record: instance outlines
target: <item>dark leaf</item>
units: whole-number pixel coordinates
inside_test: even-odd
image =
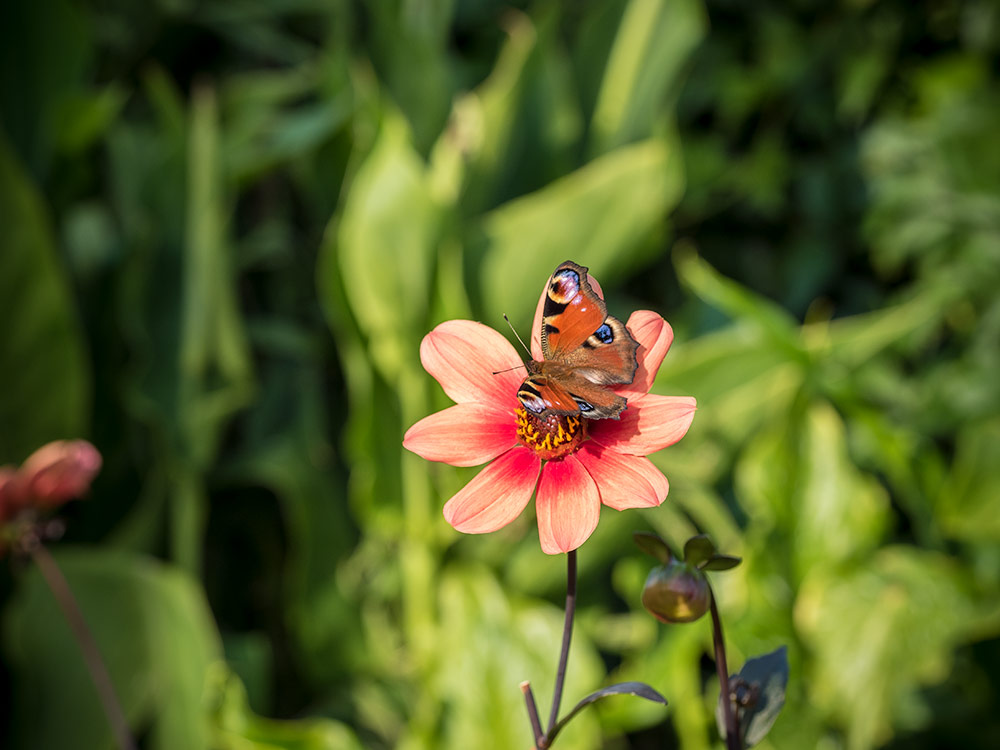
[[[713,557],[716,553],[716,548],[707,535],[699,535],[689,539],[685,544],[684,549],[684,558],[685,562],[693,566],[698,566],[705,561]]]
[[[546,736],[546,740],[549,745],[570,720],[576,716],[582,709],[591,704],[606,697],[616,695],[634,695],[667,706],[667,701],[663,696],[650,686],[644,683],[636,681],[630,681],[612,685],[590,694],[577,703],[572,710],[561,719]]]
[[[738,557],[719,554],[715,554],[700,566],[702,570],[711,571],[718,571],[727,570],[735,567],[741,563],[742,559]]]
[[[730,678],[730,688],[746,698],[747,703],[744,707],[736,706],[743,746],[750,747],[758,743],[767,735],[785,702],[785,694],[789,673],[786,646],[781,646],[773,652],[747,660],[738,674]],[[722,695],[715,711],[720,734],[725,735],[725,729],[722,706]]]
[[[656,558],[666,565],[672,559],[672,555],[667,543],[657,535],[649,532],[634,532],[633,537],[637,545],[646,553]]]

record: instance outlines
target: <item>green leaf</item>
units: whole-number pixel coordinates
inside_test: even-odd
[[[664,564],[668,563],[672,558],[672,554],[669,547],[664,540],[654,533],[646,532],[634,532],[633,537],[635,542],[639,547],[643,551],[657,559]]]
[[[749,707],[738,709],[739,730],[744,747],[750,747],[757,744],[766,736],[784,705],[789,669],[786,646],[781,646],[773,652],[747,660],[738,674],[730,677],[730,685],[735,680],[742,681],[744,690],[750,692],[753,697]],[[725,727],[721,694],[716,710],[716,720],[721,735],[725,736]]]
[[[746,321],[758,326],[781,351],[794,360],[805,361],[799,334],[799,328],[794,318],[780,306],[751,291],[738,283],[721,275],[705,261],[688,245],[681,245],[674,254],[675,264],[680,281],[703,300],[736,320]]]
[[[840,415],[826,402],[817,402],[806,412],[798,459],[801,475],[790,496],[790,507],[796,508],[794,540],[796,560],[802,576],[814,565],[831,566],[842,560],[857,559],[876,547],[885,529],[889,508],[885,490],[874,478],[862,473],[853,463],[848,453],[845,425]]]
[[[713,542],[707,536],[703,534],[689,538],[684,546],[684,561],[689,565],[699,567],[706,561],[713,557],[716,553],[716,548]]]
[[[362,745],[354,733],[342,723],[324,718],[310,718],[294,720],[275,720],[256,715],[250,707],[245,687],[237,676],[222,662],[216,662],[209,670],[206,703],[210,713],[210,729],[212,737],[212,750],[361,750]]]
[[[678,92],[684,68],[691,52],[701,40],[706,22],[704,6],[696,0],[631,0],[625,9],[606,65],[591,124],[591,154],[605,153],[618,146],[653,135],[655,130],[671,114],[670,101]]]
[[[847,571],[816,568],[802,586],[795,607],[795,624],[806,646],[815,654],[810,679],[810,699],[845,727],[848,747],[871,747],[883,741],[895,719],[895,712],[905,700],[914,700],[918,687],[943,682],[951,673],[954,649],[959,645],[980,638],[982,633],[995,633],[1000,625],[1000,602],[982,597],[973,587],[969,572],[944,555],[903,546],[881,548],[873,557]]]
[[[0,339],[0,426],[0,464],[21,462],[31,451],[52,440],[85,436],[89,418],[90,373],[74,300],[64,271],[57,256],[49,218],[41,197],[0,135],[0,226],[4,227],[3,249],[0,253],[0,319],[8,322]]]
[[[546,735],[546,739],[550,744],[569,721],[573,719],[584,708],[604,698],[615,695],[634,695],[667,706],[667,701],[663,696],[650,686],[642,682],[632,681],[615,684],[592,693],[580,700]]]
[[[661,139],[651,139],[610,152],[536,192],[504,204],[484,217],[483,229],[487,242],[481,277],[488,320],[497,319],[506,311],[517,327],[524,331],[530,323],[541,289],[556,266],[569,258],[587,267],[604,284],[636,267],[653,232],[657,232],[664,218],[680,196],[683,180],[679,156],[671,143]]]
[[[997,491],[1000,486],[1000,419],[994,418],[964,427],[957,436],[956,453],[950,475],[943,485],[936,514],[946,534],[953,537],[969,541],[994,542],[1000,540],[1000,498]]]
[[[405,369],[411,368],[417,342],[424,331],[434,259],[443,213],[432,197],[423,163],[411,144],[407,125],[398,114],[387,109],[375,146],[359,169],[346,200],[335,243],[327,242],[321,252],[338,258],[346,297],[359,326],[368,339],[371,355],[385,377],[392,381]]]
[[[102,655],[131,728],[148,732],[148,746],[154,750],[203,749],[209,746],[202,701],[208,665],[220,658],[220,644],[208,606],[197,583],[176,569],[147,558],[106,551],[67,548],[55,556]],[[57,603],[37,568],[32,567],[21,581],[3,619],[3,648],[17,685],[11,733],[14,747],[112,747],[112,735],[78,646]]]
[[[441,618],[439,634],[448,634],[436,641],[433,706],[449,706],[441,716],[445,728],[434,727],[438,737],[447,737],[446,746],[458,748],[509,748],[528,747],[531,740],[529,723],[524,719],[524,700],[516,685],[529,677],[536,696],[551,696],[554,684],[553,655],[559,652],[564,617],[563,608],[532,600],[509,596],[490,570],[467,563],[450,565],[441,573],[438,597]],[[575,686],[600,684],[605,668],[587,633],[581,630],[574,634],[567,672],[567,691]],[[566,728],[561,744],[574,749],[596,750],[602,746],[597,716],[585,715]],[[387,651],[383,656],[385,669],[396,665],[395,656]]]
[[[742,560],[738,557],[719,554],[713,554],[701,567],[702,570],[711,571],[722,571],[734,568],[740,564]]]

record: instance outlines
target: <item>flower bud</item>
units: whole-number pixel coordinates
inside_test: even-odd
[[[664,623],[683,623],[692,622],[703,616],[710,606],[710,589],[704,573],[700,570],[681,561],[672,560],[667,563],[652,570],[647,578],[641,597],[643,605],[651,614]]]
[[[14,478],[9,480],[11,494],[20,504],[29,504],[41,508],[53,508],[86,493],[102,462],[101,455],[93,445],[84,440],[53,441],[41,447],[25,460]]]

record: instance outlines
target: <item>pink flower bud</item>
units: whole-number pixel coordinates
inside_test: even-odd
[[[15,479],[17,492],[27,504],[32,504],[40,508],[52,508],[85,494],[102,464],[101,455],[93,445],[84,440],[53,441],[38,449],[23,463]]]

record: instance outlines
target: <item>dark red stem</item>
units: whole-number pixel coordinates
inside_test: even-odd
[[[714,593],[710,587],[710,607],[713,623],[713,635],[715,658],[718,677],[720,684],[720,699],[723,705],[723,714],[726,731],[726,742],[727,750],[742,750],[739,734],[739,730],[730,694],[728,670],[724,640],[721,621],[716,604]]]
[[[561,653],[558,665],[552,705],[547,732],[551,733],[557,722],[564,682],[572,633],[576,599],[577,571],[577,550],[572,550],[567,553],[567,590],[564,625]]]
[[[52,592],[66,619],[80,648],[108,720],[121,750],[136,750],[123,711],[115,693],[111,679],[96,643],[68,583],[52,556],[40,541],[26,547]]]

